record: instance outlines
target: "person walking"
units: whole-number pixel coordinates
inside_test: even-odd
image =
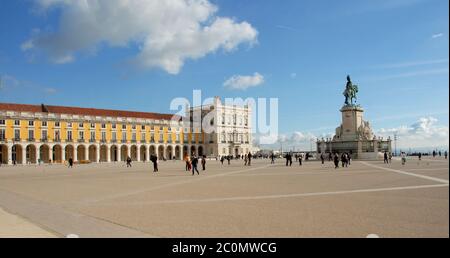
[[[446,150],[444,153],[445,160],[449,159],[448,158],[448,153]]]
[[[244,166],[247,166],[248,162],[248,158],[247,154],[245,154],[244,159]]]
[[[248,160],[248,166],[251,166],[251,162],[253,157],[253,155],[249,152],[247,156]]]
[[[231,165],[231,156],[227,156],[228,165]]]
[[[322,165],[324,164],[325,160],[324,154],[322,153],[320,157]]]
[[[335,169],[338,169],[339,167],[339,156],[337,153],[334,155],[334,159]]]
[[[190,158],[191,157],[187,156],[185,158],[185,168],[186,172],[190,171]]]
[[[223,164],[225,159],[223,155],[220,160],[221,164],[222,166]]]
[[[406,154],[407,153],[403,152],[401,154],[402,165],[404,166],[406,163]]]
[[[206,156],[204,155],[202,159],[202,163],[201,161],[202,166],[202,170],[205,171],[206,169]]]
[[[421,151],[418,155],[419,161],[423,160],[422,159],[422,155]]]
[[[299,154],[298,159],[300,167],[301,166],[302,166],[303,157],[302,154]]]
[[[71,158],[69,158],[69,162],[68,160],[69,166],[67,167],[72,168],[73,168],[73,159]]]
[[[275,156],[273,152],[270,157],[271,159],[271,164],[275,164]]]
[[[343,153],[341,157],[341,161],[342,165],[343,168],[347,166],[347,160],[346,153]]]
[[[389,164],[389,159],[387,151],[385,151],[384,156],[384,164]]]
[[[128,156],[126,160],[127,169],[128,167],[132,167],[131,162],[132,162],[131,157]]]
[[[199,175],[198,167],[197,169],[198,163],[199,161],[197,157],[193,157],[192,162],[192,176],[196,175],[195,174],[194,172],[196,171],[198,175]]]
[[[154,173],[159,172],[158,165],[158,160],[157,156],[153,155],[151,155],[150,159],[153,164],[154,169],[153,173],[154,171]]]

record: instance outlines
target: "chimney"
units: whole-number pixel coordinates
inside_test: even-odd
[[[47,113],[49,113],[48,108],[43,104],[41,104],[41,108],[42,112]]]

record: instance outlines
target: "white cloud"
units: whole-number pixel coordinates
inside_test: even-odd
[[[253,76],[249,76],[235,75],[231,77],[231,78],[224,82],[224,87],[225,87],[232,90],[245,90],[249,88],[258,86],[264,83],[265,80],[263,75],[256,73],[255,72]]]
[[[94,52],[103,45],[126,48],[137,44],[139,51],[133,60],[138,65],[146,69],[161,68],[171,74],[178,74],[187,59],[198,59],[220,50],[227,52],[235,50],[240,44],[247,43],[251,45],[257,41],[258,31],[246,22],[238,22],[230,18],[216,16],[217,7],[206,0],[89,0],[79,1],[57,0],[35,0],[41,10],[47,11],[58,8],[62,11],[57,32],[39,32],[21,46],[24,51],[37,50],[42,50],[48,54],[51,61],[58,63],[73,62],[80,51]]]
[[[296,79],[297,77],[297,73],[291,73],[290,77],[293,79]]]
[[[444,36],[444,34],[442,33],[437,33],[439,34],[434,34],[432,35],[432,39],[434,39],[439,38]]]
[[[386,138],[390,136],[391,138],[395,134],[397,134],[399,139],[398,144],[398,148],[430,148],[437,147],[448,146],[449,138],[449,127],[444,125],[438,125],[438,119],[431,117],[425,117],[420,119],[415,123],[409,126],[402,126],[395,128],[387,129],[383,129],[379,130],[376,134],[382,136]]]
[[[318,137],[312,133],[294,132],[290,134],[280,134],[277,136],[267,136],[261,135],[254,137],[256,145],[260,145],[261,139],[267,140],[269,137],[275,143],[271,144],[262,144],[259,146],[263,149],[269,149],[278,150],[282,147],[284,151],[293,150],[310,151],[311,147],[315,150],[315,143]]]

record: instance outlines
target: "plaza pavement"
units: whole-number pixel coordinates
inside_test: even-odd
[[[127,169],[124,163],[80,165],[70,169],[59,165],[23,167],[0,167],[0,208],[27,220],[28,226],[48,230],[48,236],[63,236],[75,234],[81,237],[294,237],[352,237],[363,238],[372,233],[382,237],[449,237],[449,162],[442,159],[427,159],[420,162],[413,158],[404,167],[396,159],[392,165],[386,165],[381,161],[354,161],[349,168],[334,169],[332,163],[306,162],[302,168],[295,162],[292,167],[285,167],[282,159],[272,166],[268,160],[255,160],[251,167],[244,167],[242,161],[232,161],[231,166],[208,160],[207,171],[196,177],[184,171],[184,163],[179,161],[167,161],[160,164],[160,173],[154,174],[150,164],[134,163],[132,168]],[[20,232],[2,227],[0,212],[0,236],[23,237],[36,237],[34,233]]]

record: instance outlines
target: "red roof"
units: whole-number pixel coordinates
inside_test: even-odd
[[[72,107],[41,105],[13,104],[8,103],[0,103],[0,110],[7,111],[25,112],[46,113],[46,112],[60,114],[93,116],[110,117],[139,118],[143,119],[166,120],[170,120],[175,116],[170,114],[163,114],[143,112],[112,110],[100,109],[88,108]]]

